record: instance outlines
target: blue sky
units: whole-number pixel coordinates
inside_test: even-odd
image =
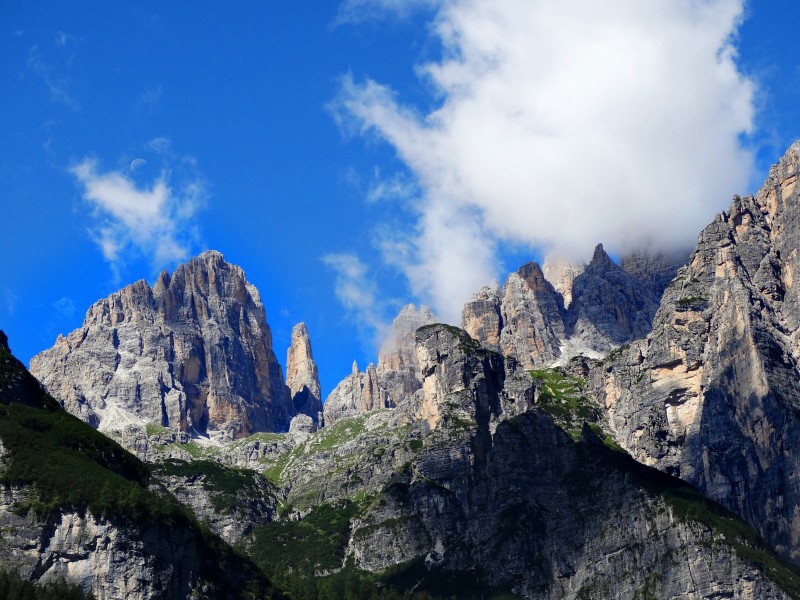
[[[24,362],[81,323],[88,305],[131,282],[156,274],[207,248],[216,249],[242,268],[261,292],[281,363],[295,322],[306,321],[326,395],[356,360],[363,366],[376,359],[381,333],[405,302],[426,302],[451,322],[468,292],[551,250],[586,257],[597,241],[619,254],[638,244],[664,247],[690,243],[714,213],[727,207],[731,194],[754,192],[769,167],[800,134],[800,60],[793,40],[800,9],[795,3],[737,0],[570,2],[521,1],[351,0],[347,2],[285,3],[245,2],[223,9],[219,3],[106,3],[18,2],[1,8],[0,178],[6,259],[0,263],[0,325]]]

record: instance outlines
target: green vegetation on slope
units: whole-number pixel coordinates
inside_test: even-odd
[[[582,482],[576,492],[590,493],[592,489],[584,484],[592,478],[601,477],[604,470],[610,475],[613,471],[622,472],[624,478],[663,498],[677,519],[683,522],[694,522],[707,527],[714,532],[715,540],[730,546],[741,560],[756,567],[792,597],[800,599],[800,569],[786,562],[773,552],[753,528],[736,515],[708,498],[684,481],[637,462],[626,453],[616,452],[607,447],[599,446],[600,452],[587,456],[582,466],[570,475],[571,479]]]
[[[599,421],[599,410],[582,394],[586,383],[583,379],[570,375],[558,368],[530,370],[529,372],[539,390],[537,401],[537,406],[551,416],[556,424],[569,434],[572,439],[576,441],[580,438],[583,422],[593,423]]]
[[[199,460],[188,462],[177,459],[170,459],[152,467],[158,475],[168,476],[172,475],[184,478],[203,477],[203,487],[211,493],[211,500],[216,511],[220,513],[229,513],[235,511],[237,504],[237,500],[240,496],[251,497],[256,497],[264,495],[264,488],[268,486],[272,487],[262,475],[254,471],[243,469],[230,468],[215,462],[206,460]]]
[[[145,465],[114,442],[62,409],[54,399],[42,391],[38,383],[8,350],[0,338],[0,439],[4,452],[0,465],[0,485],[28,489],[27,501],[15,507],[21,514],[33,510],[37,516],[44,518],[63,509],[79,511],[87,510],[98,517],[105,517],[122,526],[135,525],[143,529],[151,527],[177,527],[194,534],[202,558],[202,578],[210,590],[225,589],[228,597],[278,597],[271,584],[249,559],[238,553],[198,523],[192,513],[166,492],[157,494],[147,489],[153,478]]]
[[[43,585],[38,585],[23,579],[18,574],[0,569],[0,600],[93,600],[95,596],[83,592],[79,586],[66,583],[62,581],[51,582]]]
[[[314,599],[397,600],[412,598],[416,600],[435,600],[441,598],[492,598],[497,600],[516,597],[507,592],[492,591],[476,573],[428,571],[422,558],[393,567],[380,574],[371,573],[354,567],[352,557],[345,562],[345,554],[353,522],[369,505],[371,498],[358,503],[349,501],[320,505],[300,520],[272,523],[256,530],[249,552],[256,561],[291,598],[298,600]]]

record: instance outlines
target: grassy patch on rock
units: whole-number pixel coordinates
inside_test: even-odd
[[[580,438],[583,422],[595,423],[600,419],[599,410],[582,394],[586,383],[583,379],[570,375],[558,368],[533,370],[529,371],[538,389],[536,405],[552,417],[555,423],[570,435],[576,441]]]

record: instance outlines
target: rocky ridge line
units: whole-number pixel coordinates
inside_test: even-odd
[[[279,364],[272,349],[271,333],[258,292],[246,279],[243,270],[226,262],[220,253],[209,250],[177,268],[171,277],[163,271],[153,288],[141,280],[94,304],[88,311],[82,327],[65,337],[59,336],[54,347],[31,359],[31,371],[68,411],[102,430],[121,429],[131,424],[143,427],[149,423],[177,431],[228,438],[245,436],[257,431],[286,431],[295,412]]]

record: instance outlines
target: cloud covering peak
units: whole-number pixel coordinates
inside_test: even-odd
[[[170,181],[173,172],[164,169],[151,183],[139,184],[131,176],[138,168],[131,167],[128,174],[121,170],[100,171],[96,158],[86,158],[71,167],[70,171],[82,186],[82,197],[92,208],[88,230],[117,276],[130,252],[138,253],[149,260],[154,271],[170,266],[188,257],[197,234],[194,216],[207,197],[204,181],[196,174],[175,184]]]
[[[613,253],[644,247],[660,249],[691,245],[700,230],[734,193],[746,191],[754,159],[740,141],[753,127],[754,84],[737,70],[734,37],[743,15],[743,0],[609,0],[567,0],[556,3],[545,0],[444,0],[417,3],[435,9],[431,30],[441,44],[441,58],[418,67],[418,72],[431,83],[439,102],[434,110],[422,114],[381,83],[344,77],[335,107],[337,118],[365,133],[376,134],[391,145],[416,179],[422,196],[411,201],[418,220],[413,235],[404,241],[406,252],[401,265],[420,301],[431,303],[439,315],[454,321],[470,293],[497,276],[498,254],[507,243],[545,252],[552,249],[584,259],[600,241]],[[351,0],[342,9],[368,15],[380,9],[396,12],[395,2]]]

